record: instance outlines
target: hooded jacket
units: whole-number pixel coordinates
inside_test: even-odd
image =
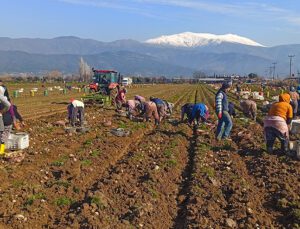
[[[281,117],[285,120],[292,119],[293,117],[293,109],[290,103],[291,98],[289,94],[285,93],[280,95],[279,96],[279,102],[274,103],[271,107],[268,114],[270,116],[277,116]]]
[[[207,119],[209,115],[207,106],[205,104],[199,103],[197,105],[196,103],[193,107],[192,113],[190,118],[190,122],[192,122],[195,118],[199,118],[201,117],[206,120]]]

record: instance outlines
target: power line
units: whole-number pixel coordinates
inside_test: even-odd
[[[292,72],[291,74],[292,70],[291,67],[292,69],[292,58],[296,56],[294,55],[288,55],[288,56],[290,59],[290,79],[292,76]]]

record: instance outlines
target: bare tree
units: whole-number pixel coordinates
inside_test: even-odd
[[[79,69],[80,79],[85,82],[89,82],[91,78],[92,74],[92,71],[89,65],[84,61],[82,57],[80,58]]]
[[[195,79],[206,78],[206,74],[202,71],[197,71],[193,73],[193,78]]]

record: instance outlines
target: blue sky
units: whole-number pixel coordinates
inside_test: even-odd
[[[219,34],[232,33],[247,37],[268,46],[300,43],[300,0],[238,0],[122,0],[2,0],[0,10],[0,36],[18,38],[22,37],[39,38],[51,38],[59,36],[77,36],[83,38],[90,38],[102,41],[110,41],[127,38],[142,41],[162,35],[184,32],[199,32]]]

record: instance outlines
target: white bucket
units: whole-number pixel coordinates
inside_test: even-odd
[[[12,150],[21,150],[29,147],[29,135],[27,133],[23,132],[18,132],[20,133],[10,133],[9,138],[8,136],[7,146],[6,144],[7,149]]]
[[[289,141],[289,147],[290,151],[296,151],[297,149],[297,141]]]

